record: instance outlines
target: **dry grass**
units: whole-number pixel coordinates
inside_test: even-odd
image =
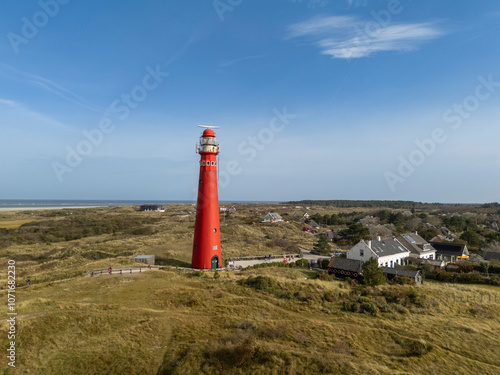
[[[166,214],[140,213],[128,207],[85,210],[90,215],[160,215],[162,220],[152,225],[153,235],[109,234],[50,244],[14,245],[0,250],[0,260],[4,265],[9,258],[16,259],[18,281],[22,282],[27,275],[37,282],[76,277],[65,282],[37,284],[17,291],[18,325],[16,374],[199,374],[203,373],[260,374],[308,374],[327,373],[350,374],[496,374],[500,372],[500,288],[481,285],[461,285],[427,282],[413,295],[409,286],[385,286],[362,290],[343,282],[309,279],[310,272],[284,268],[266,268],[248,271],[223,273],[216,280],[210,272],[204,278],[188,272],[171,269],[131,275],[105,275],[89,278],[78,277],[84,270],[130,263],[129,256],[137,253],[154,254],[166,262],[190,262],[194,215],[184,218],[169,215],[193,210],[190,205],[175,205]],[[281,206],[243,205],[221,225],[224,255],[283,254],[283,248],[275,244],[273,237],[310,248],[315,238],[301,231],[298,224],[278,226],[253,224],[260,217],[249,210],[285,212]],[[0,214],[2,222],[31,219],[31,212]],[[6,319],[0,322],[1,350],[7,351]],[[9,373],[5,356],[0,356],[0,368],[3,373]],[[44,212],[38,212],[31,220],[47,220]],[[347,311],[346,303],[355,305],[358,312]],[[0,314],[6,316],[6,305],[1,303]],[[265,284],[251,283],[259,277],[264,278]],[[0,297],[6,300],[6,293],[2,290]],[[5,282],[5,271],[0,282]]]
[[[38,286],[18,291],[18,374],[124,374],[159,374],[220,373],[246,374],[259,373],[315,374],[319,373],[428,374],[497,374],[500,368],[500,340],[497,333],[500,328],[500,292],[492,287],[461,286],[429,283],[417,289],[425,301],[405,312],[385,312],[376,317],[370,315],[343,311],[341,301],[356,298],[356,292],[344,283],[334,281],[306,280],[299,270],[281,268],[224,274],[216,280],[211,272],[205,277],[193,277],[190,273],[178,271],[150,271],[143,274],[81,278],[47,286]],[[298,297],[290,299],[274,291],[259,290],[242,284],[241,280],[259,276],[272,278],[281,290]],[[329,291],[334,298],[328,301],[322,297]],[[378,287],[374,294],[394,286]],[[6,360],[3,356],[0,364],[5,370]],[[6,324],[4,320],[0,328],[5,332]],[[5,317],[6,309],[4,305],[0,311]],[[408,286],[397,286],[404,292]]]

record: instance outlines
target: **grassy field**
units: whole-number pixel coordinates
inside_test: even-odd
[[[166,214],[136,212],[132,207],[30,212],[0,212],[0,223],[23,223],[1,233],[0,259],[5,268],[0,283],[6,283],[7,259],[16,259],[16,274],[20,283],[29,275],[34,285],[17,289],[16,369],[10,369],[5,355],[0,356],[0,372],[7,374],[199,374],[208,373],[241,374],[495,374],[500,373],[500,288],[483,285],[467,285],[427,282],[422,286],[387,285],[371,288],[339,281],[314,279],[315,272],[290,268],[265,268],[238,272],[194,273],[169,267],[137,274],[81,277],[86,267],[90,269],[131,263],[130,256],[136,254],[155,254],[163,264],[184,265],[190,262],[194,218],[191,205],[176,205]],[[259,215],[255,211],[300,212],[304,210],[278,206],[243,205],[221,225],[223,257],[259,254],[281,254],[290,246],[312,247],[314,237],[301,231],[298,223],[276,226],[258,224]],[[1,350],[8,350],[7,295],[4,289],[0,294],[4,302],[0,306],[1,321],[0,326]],[[185,217],[170,215],[184,213]],[[102,229],[94,229],[97,222]]]
[[[358,374],[497,374],[500,368],[500,316],[500,292],[495,288],[429,283],[416,289],[416,297],[410,286],[384,286],[368,290],[351,286],[343,282],[305,279],[303,272],[292,269],[281,268],[244,271],[237,273],[222,273],[218,279],[210,272],[207,277],[196,277],[184,271],[166,270],[139,274],[90,277],[18,290],[17,374],[182,374],[221,373],[242,374],[255,373],[312,374],[321,373]],[[345,306],[356,303],[360,298],[375,300],[380,310],[365,309],[361,312],[346,311]],[[6,357],[1,356],[0,366],[7,375]],[[6,334],[2,333],[2,350],[7,349]],[[255,283],[259,276],[272,284]],[[2,320],[1,331],[6,332],[7,324]],[[2,305],[1,314],[6,317],[6,308]]]

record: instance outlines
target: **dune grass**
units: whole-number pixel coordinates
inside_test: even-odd
[[[419,374],[423,373],[460,374],[496,374],[500,368],[500,339],[497,334],[500,328],[500,295],[498,288],[429,283],[417,288],[418,300],[391,302],[389,296],[409,294],[410,286],[383,286],[366,290],[343,282],[305,279],[301,270],[275,268],[223,274],[217,280],[211,272],[200,278],[189,272],[172,270],[154,271],[131,275],[108,275],[70,280],[66,282],[18,290],[18,364],[16,374],[113,374],[268,373],[307,374],[328,373]],[[346,311],[343,304],[358,300],[361,294],[370,299],[385,294],[387,309],[376,314]],[[251,283],[258,278],[271,280],[270,284]],[[0,358],[0,365],[6,374],[6,358]],[[0,328],[5,332],[6,322],[2,321]],[[2,349],[6,349],[6,340],[2,338]],[[6,307],[2,306],[0,310],[5,317]]]
[[[97,235],[93,233],[76,240],[46,243],[35,239],[32,243],[13,243],[0,249],[0,262],[5,265],[8,259],[16,259],[16,275],[21,286],[28,275],[32,278],[32,286],[17,290],[18,328],[16,341],[17,369],[8,369],[6,356],[0,356],[0,373],[10,374],[191,374],[214,373],[243,374],[313,374],[324,373],[347,374],[494,374],[500,373],[500,288],[486,285],[467,285],[427,282],[420,287],[387,285],[368,288],[345,282],[315,280],[313,271],[288,268],[264,268],[240,272],[198,273],[174,269],[190,263],[194,214],[183,217],[170,215],[194,210],[191,205],[173,205],[166,214],[139,212],[130,207],[48,211],[0,214],[0,220],[61,221],[73,214],[99,218],[100,222],[116,222],[116,217],[134,218],[135,227]],[[282,254],[290,244],[311,248],[315,237],[300,231],[300,224],[264,225],[257,223],[259,216],[254,210],[281,212],[278,206],[252,205],[248,204],[229,216],[221,227],[224,257],[263,254]],[[81,277],[86,268],[91,269],[131,264],[130,256],[138,253],[155,255],[167,268],[134,274]],[[4,318],[0,324],[0,349],[7,352],[7,323]],[[4,302],[0,306],[0,315],[6,317],[7,307]],[[6,283],[6,271],[0,275],[0,283]],[[7,300],[6,291],[0,291],[0,299]],[[143,223],[143,217],[160,218]]]

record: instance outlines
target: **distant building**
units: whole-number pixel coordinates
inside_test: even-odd
[[[428,259],[432,260],[436,259],[436,250],[423,238],[416,232],[414,233],[409,233],[400,235],[396,238],[406,249],[410,250],[410,256],[424,259]]]
[[[372,225],[376,225],[379,223],[379,219],[378,217],[374,217],[370,215],[358,220],[358,223],[363,225],[365,226]]]
[[[227,210],[231,213],[233,213],[237,211],[237,209],[233,206],[232,206]]]
[[[282,222],[284,221],[281,216],[277,213],[268,213],[261,219],[261,223],[277,223]]]
[[[383,272],[385,276],[386,276],[388,280],[391,280],[398,276],[404,276],[409,278],[413,280],[418,285],[424,284],[423,283],[421,270],[416,271],[392,268],[382,267]]]
[[[345,277],[358,278],[362,273],[363,261],[359,260],[350,259],[344,258],[333,257],[328,265],[328,273],[331,275],[335,275],[338,277]]]
[[[308,225],[314,228],[315,229],[319,229],[320,227],[320,225],[318,223],[311,219],[310,221],[309,219]]]
[[[429,223],[425,223],[424,226],[428,229],[436,229],[436,228],[433,224]]]
[[[161,205],[141,205],[139,210],[142,211],[148,211],[161,212],[165,212],[165,208]]]
[[[306,211],[302,216],[300,220],[302,222],[304,222],[310,217],[308,213]]]
[[[376,258],[380,267],[388,267],[392,268],[396,265],[401,265],[405,264],[405,260],[410,254],[410,250],[404,248],[402,244],[398,242],[395,238],[381,239],[378,236],[377,240],[367,240],[369,241],[362,240],[347,252],[346,258],[349,259],[360,260],[364,262],[368,261],[372,257]]]
[[[460,244],[437,242],[433,242],[429,243],[436,249],[436,259],[441,260],[452,262],[469,258],[469,252],[465,244]]]
[[[443,226],[440,229],[446,241],[452,241],[456,239],[457,237],[455,234],[450,231],[447,227]]]
[[[500,253],[494,252],[488,252],[484,255],[483,259],[488,261],[495,260],[500,260]]]
[[[134,261],[148,265],[154,265],[155,263],[155,255],[138,255],[134,257],[133,258]]]
[[[341,236],[338,231],[331,230],[327,230],[319,234],[319,236],[324,236],[331,241],[337,240],[342,238],[342,234]]]

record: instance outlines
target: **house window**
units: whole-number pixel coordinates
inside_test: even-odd
[[[362,249],[360,249],[360,257],[364,257],[364,250]]]

